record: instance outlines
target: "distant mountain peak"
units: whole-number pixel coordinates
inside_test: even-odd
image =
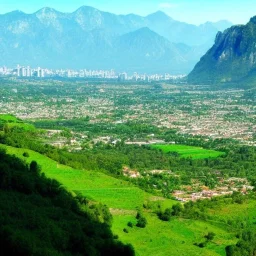
[[[160,18],[160,16],[164,17],[168,16],[166,17],[170,17],[164,12],[159,10],[153,13],[148,15],[149,16],[159,16]]]
[[[147,27],[143,27],[133,32],[142,32],[147,33],[151,32],[152,33],[156,33],[154,32],[149,28]]]
[[[161,36],[155,32],[150,29],[151,28],[145,27],[143,27],[135,31],[129,33],[127,34],[134,35],[136,37],[150,38],[152,39],[156,37],[158,37],[162,38],[162,36]]]
[[[20,10],[16,10],[5,14],[2,15],[4,16],[15,17],[19,17],[27,14],[25,13]]]
[[[94,12],[96,11],[101,12],[99,10],[93,7],[84,5],[80,7],[73,13],[81,13]]]
[[[44,7],[42,8],[38,11],[35,13],[40,14],[47,14],[51,13],[55,13],[59,12],[54,9],[49,7]]]
[[[26,14],[20,10],[15,10],[13,11],[12,11],[6,14]]]
[[[163,20],[171,20],[173,19],[164,12],[162,11],[158,11],[156,12],[151,14],[147,16],[148,19],[152,19],[156,20],[154,19]]]
[[[97,9],[89,6],[82,6],[76,10],[73,14],[75,18],[75,20],[80,26],[83,30],[89,30],[100,29],[102,25],[102,22],[104,13]]]
[[[52,8],[46,7],[43,8],[39,10],[39,11],[35,13],[37,18],[39,19],[41,23],[43,23],[48,26],[52,25],[56,28],[60,29],[60,26],[57,20],[59,15],[63,15],[63,14],[59,12]]]

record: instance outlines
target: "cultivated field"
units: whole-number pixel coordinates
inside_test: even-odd
[[[186,158],[199,159],[212,158],[216,158],[222,155],[224,155],[224,153],[219,151],[211,150],[204,149],[200,147],[189,146],[183,145],[171,145],[158,144],[150,146],[152,147],[152,148],[161,150],[166,153],[175,152],[179,154],[180,156],[181,157]]]

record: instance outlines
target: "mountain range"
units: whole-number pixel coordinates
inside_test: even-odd
[[[63,13],[51,8],[44,8],[32,14],[27,14],[20,11],[16,11],[0,15],[0,65],[16,66],[17,64],[53,68],[67,68],[80,69],[84,68],[99,69],[114,69],[118,71],[139,72],[151,72],[186,73],[190,71],[201,57],[212,45],[218,31],[226,29],[232,25],[229,21],[210,22],[197,26],[177,21],[160,11],[144,17],[133,14],[125,15],[117,15],[86,6],[82,7],[72,13]]]
[[[203,56],[188,77],[188,81],[191,83],[216,84],[234,84],[255,85],[256,79],[256,16],[251,18],[249,22],[245,25],[233,26],[222,33],[220,31],[216,37],[215,43],[211,49]]]

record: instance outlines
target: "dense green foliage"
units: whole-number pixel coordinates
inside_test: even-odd
[[[254,230],[249,230],[242,232],[243,233],[239,236],[239,240],[237,244],[235,245],[227,246],[226,249],[226,255],[229,256],[254,256],[256,253],[256,231]]]
[[[40,172],[40,168],[34,160],[29,167],[16,157],[7,155],[1,148],[0,153],[0,239],[1,252],[19,256],[38,255],[133,255],[133,250],[130,246],[126,246],[115,240],[110,230],[109,221],[101,223],[99,213],[105,215],[109,215],[108,210],[104,206],[98,205],[92,205],[86,200],[78,196],[76,199],[69,193],[56,181],[51,179],[47,179],[44,174]],[[105,217],[106,220],[110,218]]]
[[[55,148],[49,145],[45,145],[40,141],[40,137],[37,132],[29,131],[22,131],[18,129],[13,129],[0,135],[0,142],[14,147],[31,149],[47,156],[57,161],[62,164],[68,165],[78,169],[95,170],[105,171],[114,176],[123,178],[123,167],[127,166],[140,172],[143,179],[131,179],[131,181],[147,191],[154,192],[161,191],[162,194],[168,196],[174,189],[178,189],[180,185],[188,185],[192,183],[192,179],[197,179],[207,186],[213,188],[218,182],[218,177],[246,177],[252,182],[256,181],[255,169],[256,157],[256,152],[254,147],[244,146],[237,146],[232,144],[228,144],[221,146],[221,150],[225,152],[225,155],[217,158],[195,159],[187,158],[180,158],[179,155],[172,152],[166,153],[148,146],[126,145],[121,141],[114,145],[99,143],[94,145],[94,149],[88,149],[78,152],[72,152]],[[178,176],[168,174],[168,172],[159,174],[151,174],[147,171],[156,170],[170,170]],[[218,145],[222,145],[220,140]],[[197,140],[198,144],[201,141]]]

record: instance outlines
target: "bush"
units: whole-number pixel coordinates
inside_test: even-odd
[[[171,218],[173,212],[171,208],[167,208],[164,212],[159,212],[158,215],[159,219],[163,221],[169,221]]]
[[[127,226],[131,227],[132,229],[133,225],[133,224],[130,220],[127,224]]]
[[[205,234],[205,238],[208,240],[206,241],[212,241],[214,238],[216,234],[214,232],[210,232],[206,235]]]
[[[198,244],[198,247],[203,248],[206,246],[206,242],[202,242]]]
[[[145,228],[147,223],[147,221],[145,217],[141,216],[138,220],[136,226],[141,228]]]
[[[23,155],[23,156],[27,158],[28,156],[29,158],[29,156],[28,152],[24,152]]]

